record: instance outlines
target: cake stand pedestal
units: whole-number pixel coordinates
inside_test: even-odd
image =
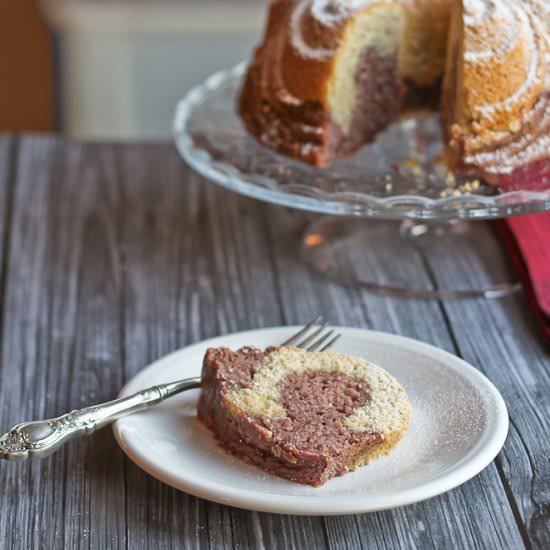
[[[313,222],[303,236],[301,250],[302,259],[319,272],[335,280],[371,290],[404,297],[448,299],[474,297],[497,298],[519,290],[517,282],[491,280],[491,267],[500,251],[481,249],[476,245],[477,221],[550,210],[550,190],[520,190],[502,193],[476,179],[451,175],[441,161],[443,146],[437,113],[421,113],[393,125],[380,135],[376,142],[364,148],[356,155],[334,163],[327,169],[315,168],[279,155],[263,147],[248,135],[234,109],[242,80],[244,63],[235,68],[217,73],[189,92],[177,107],[174,124],[175,144],[187,163],[203,176],[233,191],[271,203],[328,215]],[[453,269],[458,255],[469,258],[485,275],[470,288],[438,288],[434,274],[437,268]],[[418,286],[415,270],[428,275],[425,286]]]
[[[518,291],[522,288],[519,283],[493,280],[491,274],[495,259],[492,254],[480,255],[476,242],[476,222],[456,221],[440,223],[406,220],[402,222],[335,217],[323,217],[311,223],[304,234],[301,244],[301,257],[311,267],[323,275],[339,283],[362,287],[370,291],[398,297],[409,297],[424,299],[450,299],[479,297],[498,298]],[[455,254],[475,255],[476,272],[483,272],[486,276],[483,282],[478,281],[476,287],[448,288],[438,288],[434,270],[437,266],[452,267]],[[414,271],[429,275],[421,287],[418,282],[421,278]]]

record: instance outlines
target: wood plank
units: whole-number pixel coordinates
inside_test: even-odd
[[[118,275],[120,268],[114,245],[116,216],[112,212],[116,189],[109,186],[96,167],[94,148],[42,138],[27,138],[20,142],[4,305],[3,344],[0,378],[0,423],[4,429],[24,419],[47,418],[87,404],[112,398],[122,384],[119,292]],[[0,532],[4,535],[2,548],[34,548],[123,547],[125,543],[125,493],[123,460],[110,433],[104,431],[65,448],[51,458],[40,462],[3,465],[0,469]]]
[[[4,320],[3,307],[5,294],[6,272],[7,260],[9,237],[10,233],[13,190],[13,182],[15,174],[15,168],[14,163],[17,144],[16,139],[8,135],[0,135],[0,330]],[[1,356],[1,352],[3,345],[2,334],[0,333],[0,382],[2,369]],[[0,419],[2,407],[0,402]]]
[[[523,533],[526,543],[536,548],[550,548],[550,467],[548,437],[550,429],[550,358],[548,347],[541,339],[524,297],[520,294],[501,300],[470,300],[444,303],[444,308],[461,355],[487,375],[500,390],[508,406],[511,421],[510,434],[497,463],[504,485],[514,504],[515,513],[526,527]],[[440,285],[451,285],[466,281],[470,284],[483,282],[485,270],[483,264],[490,263],[493,278],[504,280],[514,277],[509,265],[503,259],[498,239],[487,224],[478,223],[474,229],[480,252],[491,259],[481,259],[464,249],[454,250],[452,259],[441,250],[431,264]]]
[[[4,248],[6,244],[7,234],[11,212],[11,193],[13,169],[13,159],[16,146],[16,140],[12,137],[8,135],[0,135],[0,272],[3,277],[3,268],[5,264],[5,252]],[[1,303],[2,283],[0,280],[0,305]]]
[[[394,300],[333,284],[310,272],[297,258],[297,237],[304,225],[304,215],[238,197],[192,175],[170,146],[154,145],[111,146],[87,145],[42,138],[24,138],[20,151],[6,292],[6,311],[0,379],[0,423],[6,427],[24,418],[48,416],[114,396],[122,384],[152,360],[185,344],[228,331],[304,321],[319,310],[335,323],[386,330],[416,337],[452,351],[455,344],[447,329],[445,313],[438,303]],[[244,548],[481,547],[522,547],[522,539],[497,470],[493,464],[477,478],[446,495],[409,507],[381,513],[338,518],[296,517],[254,513],[214,504],[180,493],[151,478],[126,460],[107,429],[90,440],[75,442],[49,460],[34,464],[4,465],[0,469],[0,538],[2,548],[32,547],[38,540],[43,547],[216,548]],[[45,517],[51,527],[42,528]]]

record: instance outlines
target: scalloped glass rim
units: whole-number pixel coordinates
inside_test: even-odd
[[[329,192],[311,185],[285,183],[284,188],[276,177],[244,172],[232,164],[215,160],[207,149],[195,143],[187,127],[196,109],[215,98],[217,92],[228,86],[238,88],[247,65],[243,61],[231,69],[218,72],[209,77],[205,82],[193,88],[177,105],[174,121],[174,137],[177,148],[185,161],[198,173],[220,185],[244,195],[275,204],[319,213],[389,219],[407,219],[445,221],[457,219],[491,219],[550,210],[550,190],[540,191],[514,191],[487,196],[474,194],[436,198],[411,194],[380,197],[358,192]],[[278,162],[285,162],[285,158],[277,154]]]

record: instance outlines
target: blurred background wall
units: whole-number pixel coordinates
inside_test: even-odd
[[[55,101],[53,87],[53,51],[51,37],[39,13],[35,0],[0,0],[0,131],[39,130],[50,130],[54,128],[54,109]]]
[[[249,56],[261,33],[267,0],[0,0],[0,67],[2,82],[0,89],[0,130],[49,130],[54,128],[75,137],[89,139],[170,139],[172,117],[176,103],[192,86],[201,82],[212,72],[229,67]]]

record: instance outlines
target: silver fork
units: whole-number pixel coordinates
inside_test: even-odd
[[[0,459],[15,461],[45,457],[53,453],[68,441],[80,436],[88,435],[122,417],[153,407],[168,398],[187,390],[200,387],[201,383],[200,376],[151,387],[127,397],[73,411],[54,419],[26,422],[17,425],[0,438]],[[307,324],[290,338],[280,345],[292,345],[308,351],[326,351],[341,337],[332,329],[327,331],[327,323],[323,322],[322,316],[318,316]]]

